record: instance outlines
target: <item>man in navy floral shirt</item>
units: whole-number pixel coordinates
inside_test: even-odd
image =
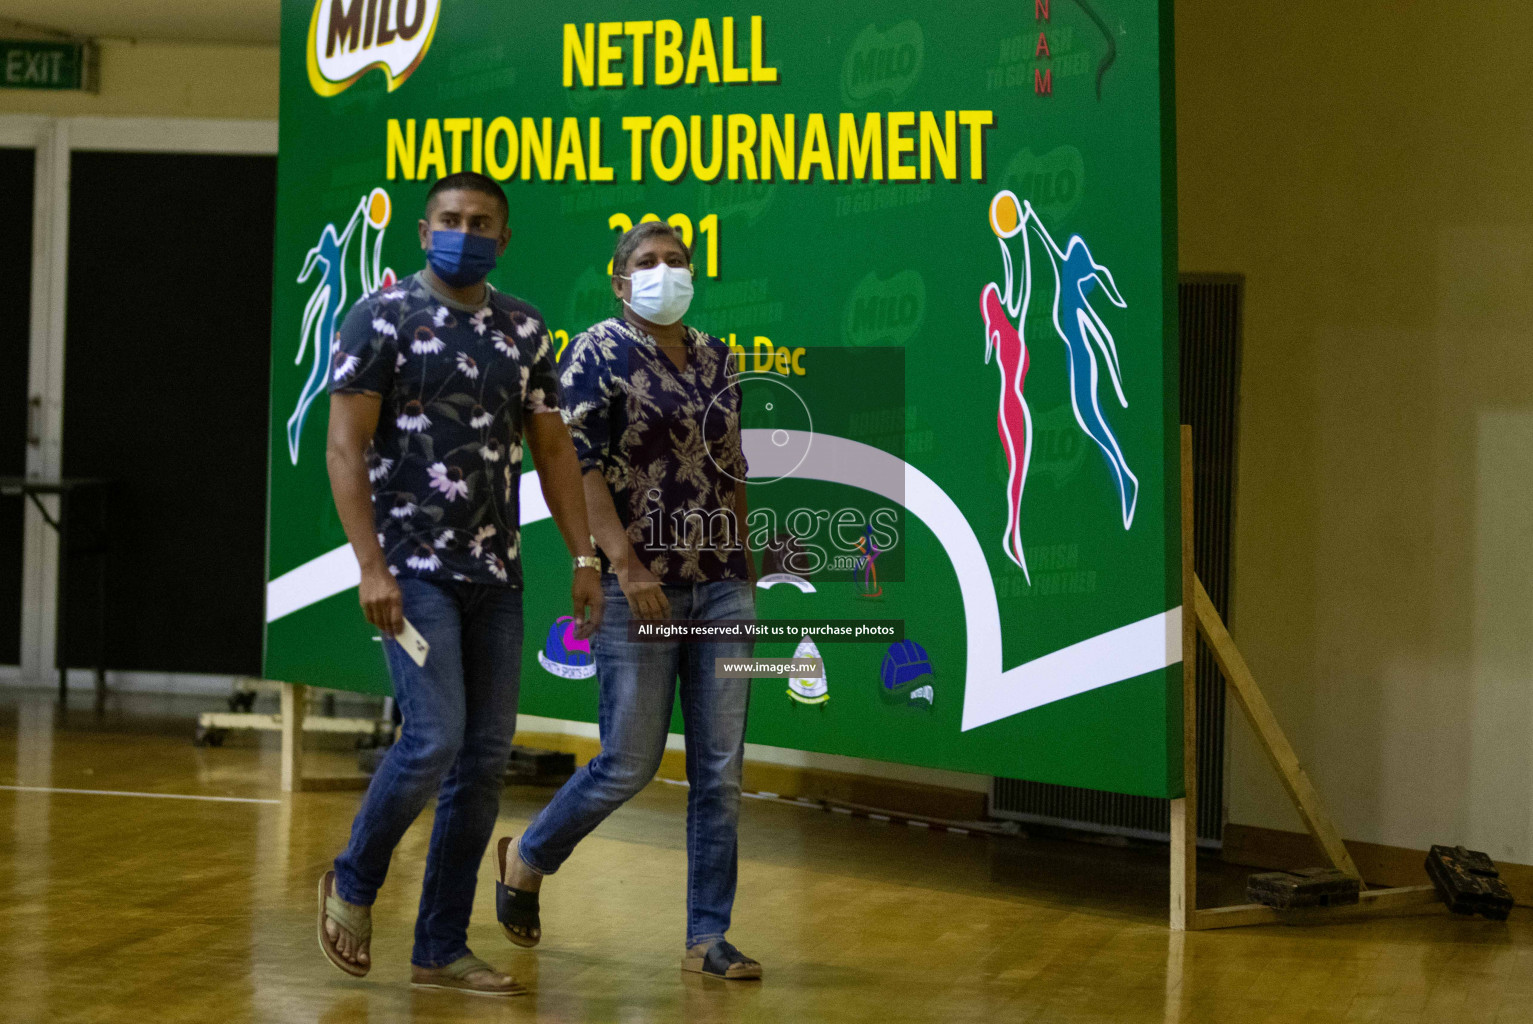
[[[530,417],[557,411],[551,337],[536,308],[487,286],[485,304],[473,310],[433,291],[420,273],[361,300],[342,324],[332,372],[331,392],[386,396],[367,456],[379,542],[393,576],[520,585],[518,493],[523,427]]]
[[[349,845],[320,882],[319,941],[331,963],[357,977],[370,970],[371,907],[401,836],[434,796],[438,802],[411,958],[413,983],[510,996],[525,989],[469,953],[466,936],[478,872],[494,823],[515,724],[522,641],[519,488],[523,436],[530,442],[546,502],[576,560],[572,600],[586,637],[600,620],[602,600],[575,452],[558,410],[549,330],[538,310],[484,280],[510,239],[507,201],[498,184],[478,174],[442,178],[429,192],[420,231],[428,267],[357,303],[343,321],[334,346],[327,460],[336,505],[361,570],[359,596],[366,618],[386,635],[385,652],[404,723],[400,738],[380,765],[354,822]],[[430,647],[419,665],[395,638],[408,621]]]

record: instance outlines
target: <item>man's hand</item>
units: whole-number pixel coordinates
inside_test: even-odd
[[[575,631],[576,639],[587,639],[594,635],[602,620],[604,609],[604,597],[601,587],[599,570],[589,567],[575,569],[572,587],[573,615],[580,624]]]
[[[657,578],[635,557],[630,554],[621,565],[614,567],[621,588],[634,614],[642,619],[653,620],[670,618],[670,608],[668,600]]]
[[[363,573],[359,587],[360,602],[367,620],[385,635],[392,638],[405,628],[402,607],[402,594],[398,583],[384,566]]]

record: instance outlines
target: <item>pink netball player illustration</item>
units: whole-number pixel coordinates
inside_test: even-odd
[[[1008,460],[1007,523],[1002,549],[1030,581],[1021,536],[1021,503],[1033,447],[1031,416],[1023,391],[1030,362],[1024,336],[1026,317],[1033,290],[1031,236],[1036,235],[1054,273],[1055,292],[1052,312],[1055,329],[1067,348],[1071,402],[1076,422],[1102,452],[1119,494],[1124,529],[1130,529],[1137,504],[1138,483],[1101,408],[1097,393],[1100,376],[1097,354],[1099,349],[1120,406],[1127,407],[1116,344],[1110,331],[1088,299],[1098,287],[1114,306],[1126,308],[1109,269],[1094,260],[1084,240],[1074,235],[1061,250],[1029,202],[1019,200],[1010,190],[1001,190],[991,201],[988,219],[1001,247],[1004,287],[989,282],[982,291],[980,305],[986,333],[985,362],[994,354],[1002,382],[996,426]],[[1016,260],[1008,241],[1021,240]]]
[[[1007,502],[1008,518],[1002,546],[1008,557],[1021,568],[1030,582],[1020,531],[1020,511],[1022,494],[1031,455],[1032,432],[1030,411],[1022,393],[1029,362],[1026,346],[1008,314],[1007,301],[995,284],[986,284],[981,297],[981,310],[985,323],[986,336],[985,359],[988,364],[993,354],[1001,379],[1001,391],[996,426],[1008,460]],[[1011,275],[1008,271],[1007,280],[1009,296]]]

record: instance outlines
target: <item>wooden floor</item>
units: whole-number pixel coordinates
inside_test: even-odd
[[[470,940],[476,952],[531,984],[533,996],[504,1002],[408,987],[408,953],[429,817],[407,834],[375,911],[374,968],[368,980],[350,980],[325,963],[313,939],[314,883],[345,841],[357,793],[278,797],[276,750],[245,739],[216,750],[193,748],[185,701],[120,701],[99,721],[88,710],[57,716],[46,695],[0,694],[0,784],[54,791],[0,790],[0,1020],[16,1024],[99,1021],[174,1022],[620,1021],[923,1022],[1341,1022],[1533,1022],[1533,928],[1520,908],[1509,924],[1453,919],[1443,911],[1323,927],[1269,927],[1179,936],[1165,928],[1166,852],[1034,839],[975,839],[752,800],[743,807],[740,889],[732,940],[766,966],[763,984],[723,983],[678,971],[684,919],[684,790],[657,782],[595,832],[545,890],[545,943],[535,951],[513,950],[494,926],[491,863],[484,867]],[[506,791],[501,826],[517,831],[548,797],[545,789],[513,788]],[[1234,895],[1243,873],[1211,866],[1206,900]],[[244,802],[65,793],[59,789],[125,791],[263,801]]]

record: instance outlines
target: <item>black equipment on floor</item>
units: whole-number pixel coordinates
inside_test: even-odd
[[[1337,870],[1326,868],[1309,868],[1288,872],[1271,872],[1250,875],[1247,885],[1247,896],[1252,902],[1283,910],[1307,907],[1326,907],[1359,904],[1361,887],[1359,880]]]
[[[1463,915],[1479,914],[1491,920],[1505,921],[1515,902],[1492,860],[1483,852],[1469,850],[1462,846],[1433,845],[1430,849],[1425,864],[1426,870],[1443,901],[1453,913]]]

